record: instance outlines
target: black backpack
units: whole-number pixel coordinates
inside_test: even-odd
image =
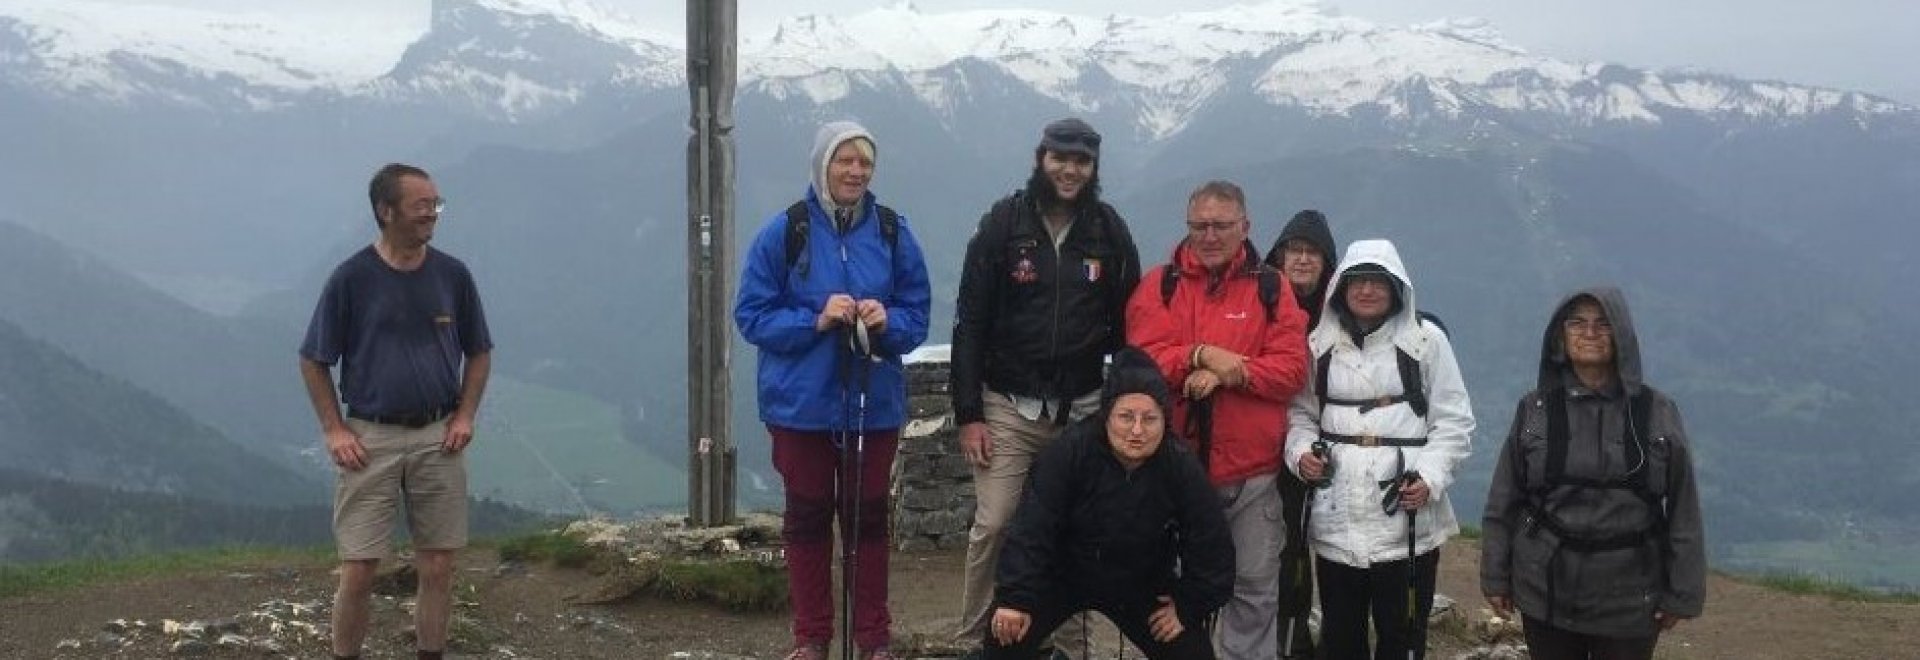
[[[786,262],[789,268],[797,271],[803,280],[810,271],[810,255],[807,249],[810,226],[810,213],[805,201],[797,201],[786,210],[786,228],[784,240]],[[899,215],[887,206],[875,204],[881,231],[890,253],[897,248],[899,229]]]
[[[1264,309],[1266,321],[1270,323],[1276,319],[1276,309],[1281,297],[1279,272],[1263,264],[1252,267],[1258,281],[1258,297]],[[1164,307],[1170,306],[1171,300],[1175,293],[1179,279],[1178,267],[1171,262],[1163,267],[1160,285],[1160,296]]]

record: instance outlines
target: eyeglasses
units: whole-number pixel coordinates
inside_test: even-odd
[[[1187,223],[1188,228],[1190,233],[1194,235],[1203,235],[1210,231],[1217,234],[1222,234],[1230,231],[1238,227],[1241,222],[1235,221],[1218,221],[1214,222],[1191,222]]]
[[[1613,333],[1613,327],[1608,319],[1600,318],[1568,317],[1562,321],[1563,329],[1572,334],[1594,334],[1609,336]]]
[[[430,199],[423,199],[415,202],[407,207],[408,211],[416,215],[441,214],[446,210],[447,202],[446,198],[434,198]]]
[[[1382,273],[1371,273],[1349,274],[1344,280],[1344,287],[1351,290],[1366,289],[1376,289],[1388,292],[1394,288],[1394,282]]]

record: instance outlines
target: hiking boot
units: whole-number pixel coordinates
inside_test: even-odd
[[[805,645],[803,644],[795,647],[790,653],[784,656],[784,660],[826,660],[827,656],[827,650],[825,646]]]

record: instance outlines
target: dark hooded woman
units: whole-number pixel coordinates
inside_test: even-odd
[[[1281,558],[1279,617],[1279,658],[1286,660],[1317,657],[1310,631],[1309,622],[1314,586],[1305,525],[1308,486],[1290,471],[1282,471],[1277,482],[1282,501],[1286,538]],[[1292,288],[1296,302],[1308,315],[1308,333],[1318,324],[1336,259],[1335,242],[1326,216],[1319,211],[1310,209],[1297,212],[1284,227],[1266,257],[1265,263],[1282,274]]]
[[[1602,287],[1577,292],[1557,306],[1545,330],[1536,389],[1521,399],[1490,485],[1483,525],[1482,588],[1489,604],[1504,616],[1520,610],[1530,653],[1535,659],[1651,659],[1658,635],[1683,619],[1698,617],[1703,609],[1705,566],[1702,522],[1686,436],[1678,409],[1670,399],[1644,382],[1638,343],[1624,297],[1616,288]]]
[[[1096,414],[1074,423],[1040,453],[999,558],[994,607],[984,646],[985,658],[1033,659],[1042,641],[1070,616],[1089,609],[1101,612],[1149,658],[1193,660],[1214,658],[1206,620],[1232,596],[1235,572],[1234,547],[1213,487],[1198,459],[1167,431],[1170,392],[1156,365],[1143,353],[1129,347],[1117,353]]]
[[[1308,330],[1317,325],[1332,275],[1336,251],[1335,242],[1326,217],[1320,211],[1308,209],[1297,212],[1285,226],[1268,253],[1265,262],[1283,275],[1291,286],[1298,304],[1309,316]]]

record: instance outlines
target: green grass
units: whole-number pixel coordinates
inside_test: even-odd
[[[330,546],[303,548],[284,548],[239,546],[111,560],[79,560],[23,566],[0,565],[0,598],[76,588],[108,582],[221,570],[232,571],[295,563],[329,561],[335,550]]]
[[[1475,540],[1480,540],[1482,537],[1482,531],[1478,526],[1462,524],[1458,527],[1460,527],[1459,537],[1464,539]]]
[[[1823,541],[1802,540],[1735,544],[1724,557],[1716,557],[1714,564],[1731,574],[1752,576],[1787,575],[1820,576],[1829,582],[1885,586],[1911,591],[1920,588],[1920,561],[1902,544],[1841,540]]]
[[[1765,573],[1754,575],[1733,575],[1735,579],[1782,592],[1804,595],[1822,596],[1838,600],[1854,602],[1885,603],[1920,604],[1920,592],[1909,591],[1881,592],[1820,576],[1801,573]]]
[[[554,530],[500,540],[495,544],[501,559],[528,562],[548,562],[558,566],[603,574],[608,582],[621,584],[614,590],[628,595],[643,594],[675,601],[712,603],[736,612],[763,612],[780,610],[788,606],[788,592],[785,572],[781,566],[751,561],[698,559],[656,559],[638,564],[618,560],[618,554],[587,545],[580,539]]]
[[[708,562],[704,561],[670,561],[662,564],[659,575],[648,588],[654,594],[685,601],[708,601],[734,611],[777,611],[788,606],[788,588],[784,570],[779,566],[747,561]]]
[[[498,543],[497,551],[501,559],[526,562],[549,562],[561,567],[574,568],[585,568],[596,556],[596,550],[586,545],[582,540],[554,531],[548,531],[505,539]]]
[[[623,438],[618,410],[591,397],[496,376],[491,383],[468,462],[472,494],[540,510],[580,515],[596,512],[624,516],[642,510],[678,506],[687,499],[684,467],[656,456]]]
[[[31,564],[0,564],[0,599],[130,580],[179,576],[215,571],[236,572],[319,564],[331,565],[337,559],[333,545],[298,547],[238,545],[198,549],[113,559],[83,559]],[[470,548],[494,548],[504,559],[509,545],[519,543],[544,559],[572,562],[571,552],[556,544],[540,545],[542,533],[507,538],[475,538],[470,541]],[[397,547],[404,551],[406,543]]]

